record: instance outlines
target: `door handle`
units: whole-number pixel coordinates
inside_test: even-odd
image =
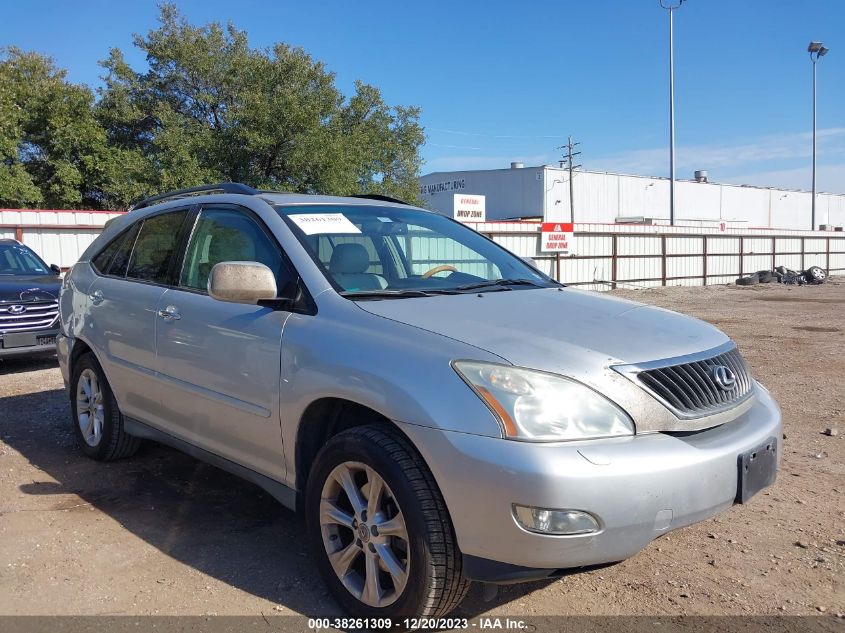
[[[163,309],[159,309],[157,313],[158,316],[166,320],[178,320],[182,318],[178,310],[175,306],[170,305]]]
[[[91,303],[94,305],[98,305],[102,303],[104,299],[104,296],[101,290],[97,289],[90,297]]]

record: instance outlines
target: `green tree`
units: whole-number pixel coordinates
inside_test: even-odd
[[[230,24],[189,25],[172,3],[160,6],[159,27],[133,41],[146,54],[149,70],[136,72],[116,48],[102,64],[107,74],[97,96],[87,86],[70,83],[49,57],[13,48],[0,50],[0,206],[44,206],[64,208],[124,208],[144,195],[204,183],[229,179],[258,187],[312,193],[356,194],[370,191],[416,201],[421,146],[425,141],[417,107],[388,106],[377,88],[358,82],[349,98],[338,91],[333,74],[301,49],[280,43],[268,49],[250,48],[246,34]]]
[[[77,207],[86,203],[82,192],[91,177],[97,145],[102,145],[105,138],[91,111],[93,96],[87,89],[66,82],[64,71],[58,70],[50,59],[35,53],[25,53],[13,47],[2,51],[0,58],[0,188],[0,203],[6,206],[23,206],[39,204],[61,207]]]
[[[251,49],[245,32],[215,23],[192,27],[171,3],[160,7],[160,26],[145,36],[135,36],[134,44],[146,53],[149,70],[140,74],[129,66],[119,50],[113,50],[103,65],[107,72],[96,115],[108,135],[109,146],[147,161],[135,163],[149,193],[218,180],[240,181],[257,187],[313,193],[351,194],[371,191],[416,200],[420,164],[419,149],[425,140],[417,108],[387,105],[377,88],[357,82],[355,94],[347,99],[335,86],[335,76],[301,49],[279,43],[270,49]]]

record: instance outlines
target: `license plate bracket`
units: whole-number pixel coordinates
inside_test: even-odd
[[[758,492],[775,482],[777,467],[777,438],[771,437],[760,445],[743,453],[738,456],[738,484],[736,500],[739,503],[745,503]]]
[[[6,333],[3,337],[3,348],[14,348],[34,346],[36,345],[36,334],[30,332],[28,333]]]

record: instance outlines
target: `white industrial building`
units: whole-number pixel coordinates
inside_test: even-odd
[[[453,216],[455,202],[462,196],[484,195],[487,221],[521,218],[543,218],[546,222],[615,223],[619,221],[665,224],[669,221],[669,182],[668,178],[648,177],[575,169],[573,178],[574,218],[570,206],[570,185],[568,169],[552,166],[523,167],[522,163],[512,163],[511,168],[431,173],[420,177],[420,195],[428,208]],[[732,228],[769,228],[811,230],[811,192],[707,182],[706,172],[696,172],[698,180],[676,180],[676,224],[707,226],[715,226],[722,222]],[[816,226],[845,226],[845,194],[817,193]]]

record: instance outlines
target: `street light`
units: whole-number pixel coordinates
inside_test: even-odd
[[[670,123],[669,127],[670,131],[670,225],[674,225],[675,215],[675,144],[674,121],[674,79],[673,56],[673,12],[680,7],[685,0],[659,0],[660,6],[668,11],[669,15],[669,81],[670,103]]]
[[[807,50],[809,52],[812,63],[813,85],[813,127],[812,150],[812,190],[811,213],[811,230],[815,230],[816,226],[816,123],[816,67],[818,60],[829,52],[829,49],[823,46],[822,42],[811,41]]]

